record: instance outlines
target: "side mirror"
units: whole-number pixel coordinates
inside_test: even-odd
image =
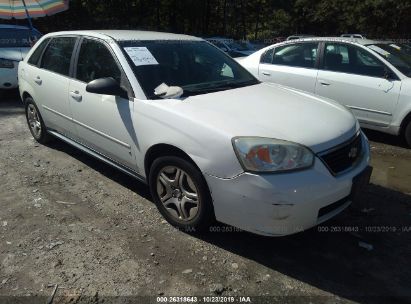
[[[163,83],[162,84],[155,88],[154,94],[158,97],[162,98],[163,99],[174,98],[178,98],[182,96],[184,92],[182,88],[177,86],[168,86],[167,84]]]
[[[106,95],[118,96],[123,98],[128,99],[128,96],[127,91],[123,89],[115,79],[111,77],[106,77],[108,78],[100,78],[92,81],[87,84],[86,89],[87,92],[92,93]]]

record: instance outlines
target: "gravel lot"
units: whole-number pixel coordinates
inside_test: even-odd
[[[115,296],[129,296],[117,300],[125,303],[156,302],[156,298],[138,298],[134,296],[250,296],[253,303],[261,302],[274,303],[398,303],[411,302],[411,149],[404,148],[396,138],[373,132],[366,132],[371,141],[374,170],[372,182],[361,204],[353,205],[342,214],[321,226],[293,236],[282,238],[269,238],[234,231],[223,225],[216,227],[221,231],[199,236],[192,236],[174,229],[162,219],[152,202],[146,186],[57,140],[47,146],[38,145],[32,138],[25,122],[24,110],[15,91],[0,98],[0,303],[45,303],[53,290],[49,285],[58,284],[59,288],[53,303],[107,303]]]

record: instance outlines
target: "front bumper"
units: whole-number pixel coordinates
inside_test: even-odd
[[[254,174],[245,172],[236,177],[229,179],[224,179],[207,175],[205,177],[212,195],[216,220],[258,234],[272,236],[283,236],[303,231],[319,224],[335,216],[351,204],[351,199],[353,179],[365,170],[369,166],[370,156],[368,141],[363,134],[363,156],[355,167],[340,176],[333,176],[320,159],[316,158],[313,168],[304,171],[276,174]]]
[[[14,89],[18,87],[18,62],[14,62],[14,68],[12,69],[0,68],[0,89]]]

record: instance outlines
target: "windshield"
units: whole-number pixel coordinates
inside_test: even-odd
[[[32,31],[28,29],[21,29],[5,28],[0,30],[0,48],[26,47],[30,47],[42,36],[39,32],[35,30]]]
[[[377,44],[368,45],[366,46],[376,52],[383,57],[390,63],[394,66],[402,73],[408,77],[411,77],[411,54],[409,50],[404,45],[392,43],[392,44],[381,43]]]
[[[163,83],[169,86],[180,86],[184,91],[184,96],[195,95],[224,90],[245,86],[252,85],[259,83],[252,75],[231,58],[217,48],[204,41],[166,41],[123,41],[119,43],[128,59],[130,64],[146,95],[150,99],[155,99],[154,89]]]

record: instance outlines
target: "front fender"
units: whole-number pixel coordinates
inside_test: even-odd
[[[393,116],[392,125],[398,128],[398,131],[400,131],[400,126],[401,128],[404,121],[411,113],[411,80],[402,80],[401,93]]]
[[[137,135],[137,148],[141,157],[138,157],[137,164],[139,168],[144,168],[144,156],[151,147],[158,144],[165,144],[173,146],[185,152],[196,164],[204,174],[215,176],[221,178],[231,178],[242,173],[243,170],[234,152],[231,142],[231,137],[203,122],[194,121],[189,118],[179,114],[164,107],[154,105],[155,102],[148,100],[135,100],[133,122]]]

